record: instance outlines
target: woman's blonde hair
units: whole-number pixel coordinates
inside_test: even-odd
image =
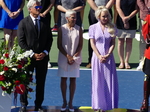
[[[104,6],[98,6],[98,8],[95,12],[95,16],[98,21],[99,19],[99,18],[102,12],[104,12],[108,13],[108,23],[105,25],[108,29],[109,34],[110,32],[111,37],[115,37],[116,36],[115,33],[115,29],[114,28],[115,26],[112,22],[111,16],[108,9]]]

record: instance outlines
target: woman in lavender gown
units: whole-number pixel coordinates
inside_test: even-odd
[[[91,46],[93,50],[92,61],[92,108],[96,111],[100,109],[101,111],[104,110],[110,110],[118,107],[118,83],[117,78],[115,61],[113,56],[113,52],[115,45],[116,29],[114,25],[112,23],[110,14],[108,10],[105,6],[99,6],[95,13],[95,15],[98,20],[98,22],[97,23],[90,26],[89,29],[89,34]]]

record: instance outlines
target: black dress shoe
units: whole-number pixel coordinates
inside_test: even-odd
[[[19,110],[19,112],[26,112],[26,107],[22,106]]]
[[[41,107],[35,107],[35,110],[34,111],[42,112],[46,112],[47,111],[43,111],[45,110]]]
[[[149,108],[148,104],[148,100],[143,100],[142,105],[140,109],[140,112],[148,112],[148,106]]]

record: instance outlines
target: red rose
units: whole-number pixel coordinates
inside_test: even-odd
[[[19,64],[18,67],[20,70],[22,67],[22,65]]]
[[[2,86],[1,88],[4,92],[5,91],[8,89]]]
[[[9,58],[9,54],[7,52],[5,55],[6,58]]]
[[[6,66],[2,69],[5,71],[8,71],[9,68]]]
[[[16,94],[17,93],[22,94],[24,94],[25,90],[26,90],[25,85],[21,84],[15,87]]]
[[[25,63],[25,62],[22,58],[21,62],[21,66],[22,64],[24,67]]]
[[[31,88],[29,88],[28,91],[31,92],[34,90]]]
[[[0,64],[4,64],[6,62],[4,60],[0,60]]]
[[[18,85],[20,84],[20,80],[19,82],[18,80],[14,82],[17,86]]]
[[[0,81],[4,81],[5,80],[5,76],[4,75],[0,75]]]

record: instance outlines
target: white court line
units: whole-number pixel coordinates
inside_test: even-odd
[[[89,40],[89,37],[88,32],[84,32],[86,33],[83,33],[83,38],[87,40]],[[137,34],[136,32],[135,39],[138,41],[140,41],[140,34]],[[59,33],[57,32],[52,32],[53,35],[57,35]]]
[[[139,71],[141,70],[131,69],[115,69],[118,71]],[[48,68],[48,70],[55,70],[59,68],[57,68]],[[90,69],[84,68],[80,68],[80,70],[92,70]]]
[[[87,40],[89,40],[89,36],[87,31],[86,33],[83,33],[83,38]],[[136,32],[135,39],[138,41],[140,41],[140,34],[137,34]]]

